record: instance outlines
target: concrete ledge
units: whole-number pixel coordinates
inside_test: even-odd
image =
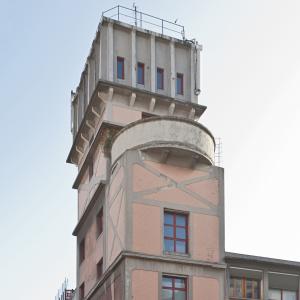
[[[111,150],[112,166],[116,161],[126,150],[133,149],[157,149],[161,148],[186,150],[192,155],[194,154],[201,157],[208,165],[212,165],[214,160],[215,143],[213,135],[201,124],[185,118],[173,117],[152,117],[134,122],[123,128],[115,137],[113,141]]]

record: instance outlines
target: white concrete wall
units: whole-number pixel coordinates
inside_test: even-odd
[[[94,42],[81,80],[77,90],[78,96],[78,104],[73,110],[73,119],[76,113],[78,117],[77,129],[79,127],[84,115],[84,113],[97,84],[98,79],[111,81],[132,87],[146,90],[183,101],[197,103],[197,97],[194,93],[195,88],[200,88],[200,82],[195,85],[195,81],[200,81],[200,51],[196,55],[196,47],[192,46],[188,43],[167,37],[162,37],[158,34],[133,27],[127,24],[122,24],[104,21],[101,25],[97,38]],[[117,78],[117,56],[123,57],[125,62],[124,71],[124,80]],[[179,96],[176,92],[176,81],[177,73],[183,74],[184,82],[184,94]],[[156,83],[157,71],[158,67],[164,69],[164,89],[157,89]],[[137,84],[137,63],[140,62],[144,64],[144,85]],[[72,134],[76,135],[76,129]]]

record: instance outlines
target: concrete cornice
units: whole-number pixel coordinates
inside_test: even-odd
[[[283,266],[285,267],[296,268],[300,270],[300,262],[295,261],[291,261],[279,259],[257,256],[243,254],[227,252],[225,254],[225,261],[228,263],[233,262],[237,263],[241,262],[248,263],[254,263],[264,265]]]

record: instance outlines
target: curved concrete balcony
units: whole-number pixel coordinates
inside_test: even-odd
[[[184,153],[189,156],[199,160],[203,163],[208,165],[212,165],[214,160],[215,143],[213,135],[203,125],[185,118],[171,117],[152,117],[134,122],[123,128],[114,138],[111,151],[112,165],[116,162],[125,151],[130,149],[151,150],[159,151],[176,152]]]

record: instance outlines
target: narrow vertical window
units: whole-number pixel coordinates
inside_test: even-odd
[[[98,213],[96,217],[97,229],[97,238],[103,231],[103,209],[101,209]]]
[[[89,163],[88,170],[89,168],[89,180],[91,180],[93,176],[94,172],[94,163],[92,159],[91,160]]]
[[[186,278],[178,277],[167,276],[163,276],[162,281],[162,300],[186,300],[187,298],[187,282]]]
[[[119,79],[123,79],[123,81],[125,77],[124,72],[124,58],[122,57],[117,57],[117,78]]]
[[[79,249],[79,263],[82,263],[85,258],[85,239],[84,239],[80,242]]]
[[[101,259],[97,264],[97,277],[98,279],[102,277],[101,276],[103,275],[103,259]]]
[[[140,84],[144,85],[145,84],[144,63],[142,63],[138,62],[137,67],[137,83]]]
[[[177,73],[176,88],[177,94],[179,95],[183,95],[184,93],[184,87],[183,89],[184,84],[183,79],[183,74],[179,73]]]
[[[157,89],[164,89],[164,69],[160,68],[157,68]]]
[[[188,218],[186,214],[172,212],[166,211],[164,214],[164,249],[166,252],[183,253],[188,253]]]
[[[79,288],[79,300],[85,299],[84,298],[84,293],[85,295],[84,287],[84,283],[82,283]]]

